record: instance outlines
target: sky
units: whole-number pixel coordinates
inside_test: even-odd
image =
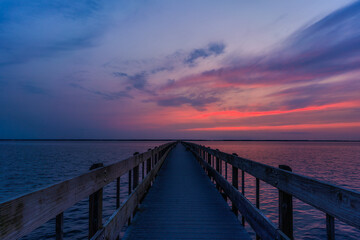
[[[297,1],[275,0],[240,1],[190,0],[179,1],[165,0],[144,1],[46,0],[0,0],[0,139],[83,138],[122,139],[207,139],[292,140],[360,140],[360,2],[347,0],[307,0]]]

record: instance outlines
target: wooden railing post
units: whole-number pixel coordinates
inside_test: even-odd
[[[143,180],[145,176],[145,171],[144,166],[145,168],[145,162],[142,162],[142,169],[141,167],[142,171],[142,178],[141,179]]]
[[[118,177],[116,181],[116,208],[118,209],[120,206],[120,177]]]
[[[259,210],[260,206],[260,182],[258,178],[256,178],[256,206]]]
[[[228,176],[227,171],[227,164],[228,163],[224,162],[225,172],[225,178],[227,181],[227,174]]]
[[[132,191],[132,171],[131,169],[128,173],[128,195],[130,195]]]
[[[56,217],[56,240],[63,240],[63,227],[64,223],[63,216],[63,212],[59,214]]]
[[[139,166],[135,166],[137,167],[134,167],[133,172],[133,189],[134,189],[138,186],[139,180]]]
[[[238,188],[238,168],[237,168],[233,166],[232,167],[232,184],[237,190]],[[237,217],[238,213],[238,209],[236,208],[234,203],[232,203],[232,210],[235,214]]]
[[[217,156],[216,158],[216,171],[219,172],[220,172],[220,160]],[[218,183],[216,183],[216,186],[217,190],[220,190],[220,187]]]
[[[256,208],[260,209],[260,183],[259,178],[256,178]],[[259,234],[258,236],[256,233],[256,240],[260,240]]]
[[[242,172],[242,194],[245,198],[245,172],[244,170],[240,171]],[[242,225],[245,226],[245,218],[246,217],[242,216]]]
[[[138,185],[139,181],[139,165],[137,165],[137,166],[133,168],[133,188],[131,189],[135,189]],[[133,154],[134,156],[139,154],[139,152],[136,152]]]
[[[326,214],[326,223],[327,235],[327,239],[330,240],[335,240],[335,232],[334,217],[328,214]]]
[[[103,188],[102,188],[97,191],[89,196],[89,231],[88,238],[90,239],[102,226],[102,217],[103,197]],[[90,170],[93,170],[97,168],[103,167],[103,163],[96,163],[98,164],[93,164],[90,168]]]
[[[292,195],[289,194],[280,190],[279,191],[279,226],[280,230],[286,234],[290,239],[293,239],[293,208]],[[285,165],[279,165],[279,168],[291,172],[292,170],[289,166]]]
[[[148,158],[146,161],[146,174],[148,174],[150,172],[151,168],[151,158]]]
[[[232,167],[232,186],[236,188],[237,190],[238,188],[238,168],[237,168],[233,166]],[[238,210],[234,205],[236,204],[232,203],[232,210],[237,217],[238,215]],[[235,153],[232,153],[233,156],[239,156]]]
[[[219,172],[221,176],[222,174],[222,170],[223,160],[219,159]]]

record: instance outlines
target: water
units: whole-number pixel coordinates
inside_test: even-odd
[[[0,142],[0,202],[79,175],[86,172],[93,163],[102,162],[107,165],[131,156],[136,151],[143,152],[150,148],[161,145],[166,142],[29,142]],[[355,142],[244,142],[233,142],[211,141],[197,143],[208,146],[225,152],[236,153],[240,156],[264,163],[273,166],[284,164],[291,166],[294,172],[313,177],[320,180],[330,182],[348,188],[360,191],[360,177],[359,173],[360,159],[360,143]],[[325,214],[304,203],[294,199],[294,227],[296,239],[326,239],[325,220]],[[88,211],[88,201],[85,199],[64,212],[64,221],[65,239],[87,239]],[[277,190],[261,181],[261,208],[268,217],[277,225]],[[51,220],[23,239],[55,239],[55,221]],[[111,183],[104,190],[104,222],[113,212],[115,208],[115,184]],[[336,221],[336,239],[360,239],[360,231]],[[246,196],[255,204],[255,179],[246,174]],[[127,178],[125,174],[121,179],[121,200],[125,199],[127,195]],[[228,167],[228,180],[232,171]],[[252,231],[248,226],[247,230]]]
[[[237,142],[211,141],[205,142],[195,142],[195,143],[230,153],[236,153],[240,156],[272,166],[278,167],[278,165],[283,164],[290,166],[294,172],[353,190],[360,191],[360,142],[251,142],[241,141]],[[294,199],[294,235],[295,239],[326,239],[326,233],[325,214],[322,212],[304,203],[297,199]],[[278,223],[278,193],[277,189],[263,182],[260,182],[260,209],[277,225]],[[356,240],[360,239],[360,230],[354,228],[335,220],[335,229],[336,239],[351,239]],[[255,206],[255,178],[246,173],[245,182],[245,195]],[[228,180],[231,181],[231,170],[229,164],[228,169]],[[241,174],[239,174],[239,183],[241,183]],[[225,166],[223,162],[223,172],[225,172]],[[251,228],[247,227],[247,231],[251,232]]]

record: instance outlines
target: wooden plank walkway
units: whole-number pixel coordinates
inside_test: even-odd
[[[190,151],[186,151],[185,147],[181,143],[177,145],[168,156],[155,181],[141,205],[131,224],[125,234],[124,239],[234,239],[250,239],[249,235],[242,226],[227,204],[211,182]]]

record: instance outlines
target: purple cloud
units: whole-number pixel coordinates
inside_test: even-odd
[[[190,66],[194,65],[196,60],[200,58],[206,58],[212,56],[216,56],[221,54],[224,53],[225,48],[225,44],[223,43],[210,43],[207,48],[201,48],[192,50],[189,55],[188,55],[184,61],[184,63],[190,65]]]
[[[89,93],[97,95],[102,97],[103,99],[108,100],[116,100],[122,98],[134,98],[126,91],[112,91],[114,92],[96,90],[92,89],[89,89],[79,85],[79,84],[72,83],[70,86],[75,88],[80,89]]]
[[[213,97],[204,97],[202,96],[196,97],[176,96],[169,96],[165,97],[162,97],[155,100],[149,100],[151,101],[155,101],[159,106],[168,107],[178,107],[184,105],[189,105],[193,107],[199,111],[203,111],[206,110],[206,105],[220,101],[219,100],[219,98]]]

